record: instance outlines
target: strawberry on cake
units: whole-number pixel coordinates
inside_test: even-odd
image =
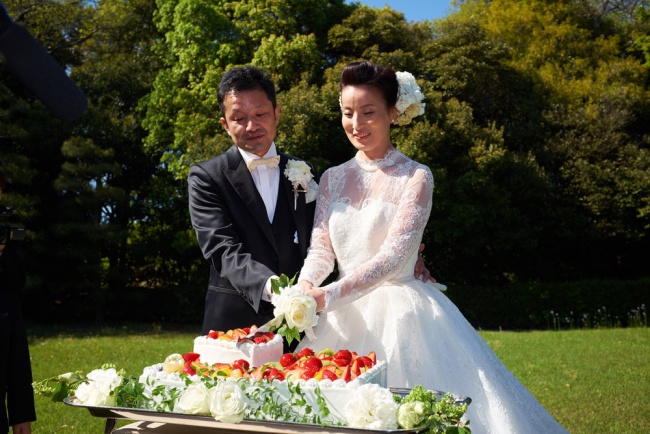
[[[283,353],[283,340],[281,336],[270,332],[257,331],[256,325],[249,328],[242,328],[226,331],[212,331],[206,335],[195,338],[193,352],[198,354],[201,362],[208,365],[219,363],[229,364],[239,360],[246,360],[251,367],[257,367],[269,362],[278,361]]]

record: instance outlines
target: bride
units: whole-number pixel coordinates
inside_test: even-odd
[[[431,209],[434,181],[429,168],[410,159],[394,148],[390,136],[390,125],[422,113],[419,105],[401,114],[397,109],[399,89],[406,89],[393,70],[368,62],[355,62],[346,66],[341,76],[340,93],[343,127],[350,141],[358,151],[353,159],[324,173],[321,180],[310,250],[300,274],[299,283],[302,290],[314,297],[323,313],[315,331],[316,341],[303,341],[300,347],[345,348],[364,354],[374,350],[379,358],[388,361],[388,386],[409,388],[419,384],[425,387],[471,397],[472,402],[466,415],[473,433],[553,433],[566,432],[501,362],[456,307],[440,290],[415,278],[412,271],[418,255],[418,249]],[[336,261],[340,275],[334,283],[319,287],[333,270]],[[411,92],[420,93],[410,74],[399,73],[400,78],[411,76]]]

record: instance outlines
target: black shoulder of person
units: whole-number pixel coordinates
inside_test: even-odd
[[[5,246],[0,258],[0,290],[19,291],[24,288],[26,279],[23,247],[21,243],[8,242]]]

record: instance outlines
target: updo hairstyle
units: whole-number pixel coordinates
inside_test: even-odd
[[[388,108],[395,107],[398,97],[398,84],[396,74],[392,69],[378,65],[368,61],[352,62],[345,66],[342,72],[340,84],[340,92],[346,86],[368,86],[376,88],[382,93],[383,97],[387,104]]]

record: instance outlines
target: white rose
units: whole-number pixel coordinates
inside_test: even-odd
[[[398,404],[394,401],[392,393],[388,389],[375,384],[369,383],[361,386],[354,390],[354,396],[343,412],[349,427],[354,428],[380,430],[388,430],[397,429],[397,418]]]
[[[316,302],[314,298],[305,294],[296,286],[284,288],[279,295],[275,296],[272,300],[275,307],[274,312],[274,316],[278,317],[283,315],[287,324],[290,328],[296,328],[301,332],[312,328],[316,326],[318,322],[318,317],[316,313]]]
[[[108,396],[103,393],[92,383],[81,383],[75,392],[75,396],[79,402],[86,405],[97,406],[112,406],[115,400],[110,400]]]
[[[115,397],[111,396],[111,392],[122,383],[122,378],[113,367],[105,370],[99,369],[91,371],[87,376],[87,382],[82,383],[76,390],[75,395],[80,402],[87,405],[106,406],[111,406],[115,404]]]
[[[191,383],[178,399],[175,408],[185,413],[192,414],[210,414],[211,391],[207,387],[202,381]]]
[[[237,382],[220,380],[211,391],[210,410],[211,415],[218,421],[229,423],[238,423],[242,421],[248,405],[246,396]]]
[[[424,114],[424,110],[425,104],[421,102],[424,98],[424,95],[421,91],[413,75],[407,72],[397,72],[396,74],[399,86],[398,97],[396,105],[399,115],[395,123],[399,125],[405,125],[410,123],[411,119],[417,116]]]
[[[272,294],[272,303],[274,307],[274,316],[279,317],[284,314],[289,310],[289,306],[291,298],[297,295],[302,294],[302,291],[296,286],[289,286],[291,287],[282,288],[279,294]]]
[[[305,294],[292,297],[289,302],[288,310],[285,314],[285,318],[290,328],[296,328],[301,332],[316,326],[318,322],[318,317],[316,314],[316,302],[313,297]]]

